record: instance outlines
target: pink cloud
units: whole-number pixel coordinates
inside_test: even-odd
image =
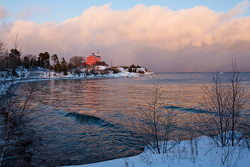
[[[246,0],[238,4],[237,5],[236,7],[230,10],[226,13],[225,13],[220,16],[220,20],[225,20],[230,19],[239,15],[243,13],[244,13],[244,10],[245,12],[248,7],[249,9],[250,3]]]
[[[17,17],[19,19],[26,19],[32,17],[32,15],[43,14],[49,13],[48,12],[48,10],[43,8],[39,6],[33,5],[32,5],[28,7],[23,10],[20,11],[14,14],[16,18]]]
[[[8,14],[7,13],[6,9],[2,6],[0,4],[0,20],[2,20],[6,18]]]
[[[137,5],[132,8],[125,11],[113,10],[109,4],[101,6],[94,6],[84,10],[80,16],[67,19],[62,24],[48,23],[39,24],[32,22],[28,22],[20,20],[4,28],[0,31],[0,35],[5,42],[11,47],[11,38],[17,31],[22,39],[23,47],[23,53],[28,53],[37,54],[47,51],[52,54],[56,53],[61,57],[68,59],[72,56],[77,55],[86,56],[99,49],[103,60],[109,63],[113,60],[114,65],[122,65],[137,64],[144,65],[156,71],[168,71],[172,72],[189,71],[227,71],[230,67],[231,58],[234,54],[238,54],[239,69],[246,71],[250,71],[249,67],[250,55],[250,17],[237,17],[237,15],[243,12],[249,5],[249,1],[243,1],[233,9],[225,13],[217,13],[205,6],[198,6],[193,8],[176,11],[169,10],[167,7],[157,6],[153,6],[147,7],[141,4]],[[29,16],[29,11],[27,11],[27,16]]]

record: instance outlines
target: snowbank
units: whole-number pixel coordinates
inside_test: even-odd
[[[139,155],[127,158],[123,158],[107,161],[96,163],[84,165],[74,165],[69,167],[196,167],[194,166],[201,167],[209,167],[214,166],[212,167],[230,166],[245,167],[249,166],[250,162],[249,148],[239,146],[222,148],[215,146],[210,138],[205,136],[192,140],[192,145],[190,140],[183,141],[179,142],[173,146],[173,142],[169,142],[169,147],[174,146],[168,152],[167,154],[151,154],[150,151],[146,150],[141,154]],[[193,150],[193,155],[191,151],[191,150]],[[197,143],[197,146],[194,144]]]

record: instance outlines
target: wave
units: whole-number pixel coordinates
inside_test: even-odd
[[[207,113],[208,111],[200,109],[190,108],[181,107],[177,106],[166,106],[162,108],[167,109],[173,109],[183,111],[187,111],[197,113]]]
[[[111,138],[109,139],[111,140],[115,141],[113,142],[123,143],[130,146],[139,145],[142,143],[142,138],[139,136],[131,129],[124,128],[124,126],[120,124],[112,124],[100,118],[94,116],[88,115],[72,112],[65,114],[65,117],[73,117],[77,121],[84,124],[93,125],[93,124],[101,127],[105,133],[108,133]],[[142,149],[143,151],[144,147],[140,147],[140,151]]]
[[[106,126],[110,127],[114,126],[114,125],[100,118],[94,116],[88,115],[72,112],[70,113],[68,113],[64,116],[69,117],[73,117],[77,120],[76,121],[83,123],[90,124],[95,124],[102,127],[108,127]]]

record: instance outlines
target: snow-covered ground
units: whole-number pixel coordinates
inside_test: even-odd
[[[17,79],[19,78],[22,79],[29,79],[36,78],[43,79],[66,78],[90,78],[108,78],[127,77],[138,77],[148,75],[154,75],[154,73],[152,72],[147,72],[145,68],[143,68],[143,67],[137,70],[138,72],[143,70],[144,74],[138,73],[131,73],[127,71],[129,70],[122,68],[118,68],[120,72],[115,74],[111,71],[110,70],[108,74],[99,74],[95,75],[93,74],[86,76],[85,73],[80,73],[80,75],[76,74],[70,74],[69,71],[67,75],[63,75],[63,72],[59,73],[53,72],[53,70],[52,69],[50,73],[48,69],[47,68],[47,73],[46,70],[43,68],[37,67],[37,69],[33,71],[29,71],[25,68],[23,68],[19,67],[16,71],[19,76]],[[10,80],[13,78],[10,76],[6,78],[5,74],[8,73],[5,71],[0,71],[0,81],[5,80]],[[96,70],[104,70],[108,67],[104,66],[95,66]],[[81,71],[82,72],[86,71],[85,70],[84,67]]]
[[[163,154],[152,154],[149,150],[145,150],[142,154],[135,156],[126,158],[122,158],[113,160],[96,163],[84,165],[73,165],[69,167],[219,167],[223,166],[228,167],[246,167],[250,166],[250,161],[249,148],[240,146],[220,148],[215,146],[210,138],[205,136],[202,136],[192,141],[192,145],[190,140],[178,142],[167,153]],[[169,146],[173,146],[170,141]],[[198,143],[196,148],[195,143]],[[192,153],[191,149],[193,151],[193,155]]]

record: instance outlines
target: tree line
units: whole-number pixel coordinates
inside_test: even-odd
[[[24,67],[29,70],[32,70],[37,68],[38,67],[45,68],[47,73],[47,69],[52,70],[57,73],[63,72],[64,75],[67,75],[68,70],[71,74],[72,73],[72,69],[78,67],[79,63],[85,62],[85,57],[83,56],[74,56],[69,59],[69,62],[66,61],[64,57],[62,57],[60,61],[59,58],[57,54],[55,54],[51,55],[51,54],[47,52],[37,54],[39,56],[30,54],[22,55],[21,49],[18,49],[18,47],[12,48],[14,49],[9,50],[5,48],[6,44],[4,42],[0,41],[0,68],[1,70],[5,69],[9,69],[16,70],[16,68],[20,66]]]

